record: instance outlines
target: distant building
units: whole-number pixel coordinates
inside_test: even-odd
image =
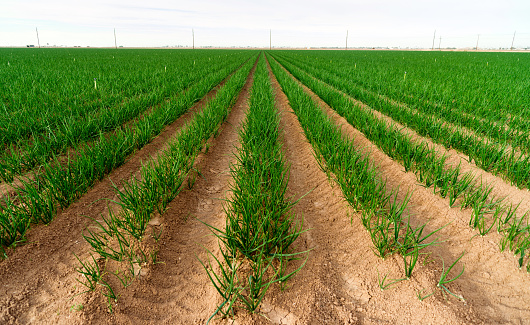
[[[27,45],[28,48],[33,48],[36,46],[34,45]]]

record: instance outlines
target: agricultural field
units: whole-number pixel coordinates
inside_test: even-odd
[[[530,55],[521,53],[386,51],[47,49],[0,49],[0,316],[1,324],[422,324],[528,323],[530,314]]]

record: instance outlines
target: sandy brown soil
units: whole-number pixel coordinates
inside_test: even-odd
[[[493,186],[492,195],[497,198],[503,198],[505,203],[515,206],[519,205],[518,213],[521,215],[530,210],[530,191],[527,189],[520,189],[512,185],[501,177],[485,171],[479,167],[474,163],[470,163],[468,156],[454,149],[448,149],[440,144],[434,143],[431,139],[422,136],[412,129],[397,122],[390,117],[380,112],[375,110],[364,104],[341,92],[345,96],[350,100],[358,104],[363,108],[371,112],[377,117],[386,122],[393,125],[402,132],[410,136],[414,141],[426,143],[430,148],[434,148],[440,155],[445,155],[447,158],[446,162],[455,167],[461,165],[461,173],[471,172],[477,180],[481,180]]]
[[[474,163],[470,163],[468,156],[454,149],[448,149],[440,144],[434,143],[431,139],[422,136],[412,129],[403,125],[384,114],[355,99],[341,91],[337,91],[362,108],[372,113],[378,118],[384,121],[389,125],[393,125],[402,132],[410,136],[414,141],[426,143],[430,148],[434,148],[440,155],[445,155],[447,158],[446,162],[453,166],[461,166],[461,173],[471,172],[477,180],[482,180],[484,183],[493,185],[492,196],[499,199],[504,199],[504,203],[515,206],[519,205],[518,214],[522,215],[530,210],[530,191],[527,189],[520,189],[512,185],[501,177],[485,171],[479,167]],[[318,97],[310,92],[315,99],[319,100]],[[370,146],[374,148],[377,146]]]
[[[81,311],[75,311],[76,306],[84,306],[95,299],[86,295],[74,296],[84,291],[76,280],[79,276],[75,269],[79,264],[73,254],[77,255],[83,260],[89,257],[90,247],[82,237],[82,231],[91,222],[87,217],[96,218],[106,211],[106,199],[116,199],[112,184],[119,184],[138,172],[143,161],[149,160],[165,147],[169,141],[178,133],[182,126],[214,96],[218,88],[216,87],[186,113],[169,126],[149,144],[136,153],[122,166],[115,170],[105,179],[97,184],[85,195],[67,209],[58,214],[49,226],[35,226],[29,231],[27,244],[8,251],[9,259],[0,262],[0,323],[58,323],[69,324],[86,322],[91,316]]]
[[[530,318],[530,305],[524,303],[530,296],[530,278],[526,271],[516,269],[514,257],[509,253],[500,252],[498,246],[501,237],[494,232],[482,238],[468,226],[470,211],[461,211],[457,208],[449,208],[448,200],[433,194],[432,190],[419,186],[413,173],[405,173],[403,167],[389,158],[344,119],[337,114],[306,87],[304,87],[319,103],[323,110],[353,139],[356,146],[367,151],[373,162],[379,166],[390,187],[395,188],[399,186],[402,200],[407,191],[412,193],[408,212],[413,223],[417,225],[427,223],[426,232],[447,226],[439,232],[439,239],[445,241],[436,247],[429,249],[432,253],[430,257],[429,269],[433,270],[435,276],[439,277],[442,268],[440,260],[452,263],[462,252],[466,252],[461,261],[465,266],[464,275],[452,284],[453,292],[463,296],[466,301],[465,305],[477,318],[471,317],[466,321],[493,323],[523,323]],[[424,271],[422,267],[415,272],[421,278]],[[437,282],[437,278],[433,277],[430,281]],[[458,304],[459,300],[453,299],[453,303]],[[505,182],[498,180],[500,186]]]
[[[203,222],[218,228],[223,228],[225,219],[223,207],[231,177],[229,173],[230,164],[234,162],[233,150],[238,141],[238,130],[248,107],[247,101],[252,81],[253,69],[242,91],[226,122],[224,123],[219,136],[209,142],[210,148],[206,154],[201,154],[195,166],[201,173],[192,189],[183,192],[169,205],[169,209],[157,219],[164,228],[159,247],[159,259],[162,263],[154,265],[147,270],[146,274],[130,287],[121,291],[122,294],[112,316],[108,316],[106,309],[93,309],[86,312],[96,315],[93,323],[105,322],[119,324],[201,324],[206,322],[218,305],[217,293],[209,281],[207,276],[198,259],[207,260],[206,248],[218,256],[218,247],[217,240]]]
[[[469,212],[449,208],[447,201],[418,185],[413,174],[404,172],[402,167],[382,153],[357,131],[322,102],[321,106],[349,136],[354,137],[356,146],[368,151],[392,187],[400,186],[401,199],[405,190],[414,190],[408,212],[414,224],[427,223],[427,231],[447,225],[439,234],[441,243],[419,262],[411,279],[402,281],[383,291],[378,286],[378,274],[394,279],[403,277],[403,261],[397,256],[382,260],[373,253],[370,237],[361,224],[359,215],[353,212],[343,198],[339,187],[319,168],[298,121],[277,82],[271,74],[281,118],[283,149],[290,168],[288,195],[300,200],[292,210],[307,230],[295,243],[297,251],[312,249],[307,256],[307,263],[282,291],[277,284],[271,287],[257,314],[251,315],[239,311],[233,319],[214,319],[213,324],[470,324],[527,323],[530,318],[530,279],[526,272],[516,270],[513,255],[499,252],[497,234],[480,237],[468,226]],[[221,301],[197,258],[206,260],[206,248],[219,255],[218,242],[203,222],[222,228],[225,222],[224,201],[230,194],[230,165],[236,160],[233,154],[238,144],[238,132],[248,106],[247,101],[252,81],[253,69],[238,99],[217,137],[209,140],[209,148],[198,157],[195,166],[200,173],[193,188],[184,190],[170,205],[164,214],[155,216],[151,224],[163,229],[158,246],[160,263],[143,268],[139,276],[127,289],[117,286],[119,300],[113,304],[114,314],[109,313],[101,294],[77,294],[82,292],[75,269],[78,265],[73,252],[83,260],[89,256],[90,248],[80,234],[90,221],[84,216],[97,217],[105,211],[106,203],[102,198],[115,198],[110,179],[118,185],[138,171],[142,162],[156,155],[206,101],[202,100],[187,114],[165,129],[163,133],[69,208],[59,214],[50,225],[34,227],[28,235],[29,243],[9,252],[9,259],[0,262],[0,324],[204,324]],[[452,263],[465,249],[466,253],[458,267],[465,266],[464,276],[448,286],[454,293],[464,296],[466,302],[446,296],[435,286],[442,270],[441,260]],[[421,302],[416,296],[421,290],[424,294],[435,293]],[[295,270],[303,261],[292,261],[289,270]]]

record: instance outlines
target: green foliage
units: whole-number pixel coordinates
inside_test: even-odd
[[[23,185],[16,187],[16,195],[12,197],[7,196],[2,198],[5,204],[0,205],[0,243],[6,246],[22,241],[31,222],[50,222],[56,214],[58,207],[65,208],[88,191],[93,184],[124,163],[128,156],[144,146],[163,130],[165,126],[171,123],[239,66],[250,57],[253,52],[244,52],[229,54],[234,56],[219,58],[219,62],[214,69],[208,68],[210,63],[206,52],[198,52],[204,55],[201,65],[195,65],[192,71],[182,70],[192,75],[191,79],[184,84],[186,89],[173,87],[170,82],[168,91],[160,105],[154,105],[139,118],[130,120],[126,126],[117,128],[108,134],[96,132],[97,137],[88,142],[79,142],[72,154],[67,157],[53,155],[45,160],[41,169],[33,171],[29,180],[21,179]],[[173,184],[167,184],[175,191],[164,198],[158,198],[161,202],[165,202],[172,197],[179,186],[177,179],[167,181]],[[226,93],[217,99],[216,105],[234,99]],[[56,115],[67,114],[59,104],[55,109]],[[150,177],[162,177],[168,173],[150,175],[144,171],[141,176]],[[127,59],[127,55],[134,56],[137,52],[124,51],[121,55],[126,55],[123,60]],[[165,76],[156,74],[157,70],[151,72],[153,78]],[[124,204],[135,205],[124,197]],[[8,124],[9,130],[16,129],[12,124]],[[94,89],[83,93],[88,96]],[[121,99],[128,103],[127,98],[122,96]],[[12,121],[12,117],[4,117],[8,121]],[[36,137],[37,129],[32,129],[32,131]],[[124,94],[131,90],[124,88]],[[81,119],[77,124],[87,122]],[[101,55],[112,53],[103,51]],[[57,122],[58,126],[67,122]],[[175,67],[188,61],[184,60]],[[164,203],[156,207],[163,208]],[[134,190],[130,186],[126,190]],[[11,112],[6,110],[5,115]],[[0,165],[4,166],[0,159]],[[104,91],[99,87],[99,91]]]
[[[249,60],[220,87],[216,94],[215,98],[211,99],[201,111],[195,114],[189,123],[182,128],[177,137],[170,141],[169,147],[148,163],[142,166],[140,170],[140,177],[134,177],[123,184],[123,189],[113,186],[119,200],[113,203],[119,208],[119,212],[114,212],[109,206],[107,216],[102,216],[102,221],[94,220],[91,226],[87,227],[83,235],[84,239],[90,244],[93,250],[103,260],[111,259],[120,262],[128,262],[130,275],[117,273],[113,273],[120,281],[124,287],[128,286],[137,274],[134,268],[147,263],[157,263],[157,250],[150,251],[141,244],[150,219],[155,212],[163,213],[169,203],[180,193],[185,179],[192,169],[195,159],[205,145],[208,139],[215,135],[221,124],[226,118],[246,80],[254,60]],[[97,283],[102,286],[102,294],[107,297],[108,308],[112,313],[112,303],[117,301],[118,296],[108,281],[102,279],[101,272],[98,267],[97,272],[88,264],[80,262],[82,267],[77,270],[84,275],[89,274],[88,280],[94,278],[94,273],[100,275]],[[153,239],[158,240],[160,233],[156,234],[153,229]],[[87,285],[92,285],[94,281],[89,281]]]
[[[319,56],[341,57],[347,54],[332,52],[308,53],[305,57],[298,52],[271,52],[275,58],[295,77],[307,86],[390,157],[404,166],[405,170],[414,172],[419,182],[443,198],[449,197],[449,203],[451,207],[458,203],[463,208],[471,208],[470,226],[476,229],[481,236],[486,235],[499,221],[498,228],[505,237],[501,243],[501,249],[508,247],[518,255],[526,251],[526,243],[530,237],[526,227],[521,227],[515,224],[509,227],[503,226],[517,219],[513,217],[515,210],[504,205],[503,200],[492,195],[492,188],[470,173],[463,173],[460,166],[453,166],[446,162],[447,157],[436,150],[425,141],[414,139],[392,122],[386,122],[374,112],[380,112],[449,148],[455,148],[469,154],[471,160],[484,170],[503,175],[519,186],[525,187],[530,174],[530,157],[516,153],[523,147],[508,149],[508,145],[515,145],[508,134],[495,138],[503,141],[483,140],[480,130],[470,129],[470,124],[462,125],[450,117],[454,109],[447,111],[447,107],[441,104],[432,105],[430,101],[417,101],[418,97],[412,95],[403,97],[400,92],[412,91],[407,86],[398,93],[388,92],[390,76],[380,70],[381,76],[374,76],[381,87],[370,88],[365,81],[357,80],[358,68],[351,68],[351,61],[333,60],[333,65]],[[379,255],[384,256],[382,248],[386,246],[386,237],[380,235],[387,231],[389,224],[382,223],[380,219],[375,218],[378,222],[371,235]],[[521,116],[514,116],[508,120],[492,121],[496,125],[504,121],[509,125],[501,128],[508,130],[513,126],[510,121],[525,119]],[[472,116],[474,120],[491,127],[490,123],[484,122],[487,116]],[[366,213],[363,217],[363,224],[367,226],[372,213]],[[388,63],[378,61],[372,69],[376,70]],[[352,100],[351,97],[369,105],[371,109]],[[528,129],[519,129],[519,133],[525,134],[528,140]],[[405,84],[401,78],[398,87],[410,84],[410,79]],[[460,118],[465,121],[469,113],[461,113]],[[389,60],[396,54],[385,53]],[[418,64],[421,69],[423,62],[413,62],[409,64]],[[504,114],[513,114],[512,110],[505,110]],[[520,255],[519,263],[526,259]],[[499,116],[494,111],[492,116]],[[452,98],[453,103],[459,99]],[[371,52],[374,57],[377,52]],[[424,54],[416,54],[420,57]]]
[[[208,262],[201,262],[214,286],[222,298],[222,302],[212,317],[219,313],[223,316],[229,316],[238,308],[252,312],[256,311],[270,286],[275,283],[282,284],[301,269],[305,263],[297,269],[290,272],[286,271],[287,262],[303,253],[292,251],[291,246],[302,232],[302,225],[295,222],[294,216],[290,211],[294,203],[285,197],[289,172],[284,160],[279,139],[279,119],[265,61],[262,56],[257,64],[249,102],[249,109],[239,135],[241,146],[237,149],[236,160],[230,169],[233,180],[231,187],[232,195],[225,207],[227,217],[225,229],[221,230],[208,226],[223,244],[220,248],[223,257],[221,261],[208,250]],[[212,259],[219,270],[216,274],[212,269]]]
[[[282,67],[274,60],[269,60],[272,69],[298,118],[306,136],[313,147],[317,160],[327,173],[333,173],[334,179],[342,189],[345,198],[354,209],[362,211],[362,223],[368,231],[374,245],[374,253],[382,258],[395,253],[400,253],[404,257],[406,277],[410,277],[418,259],[419,251],[435,242],[426,243],[426,240],[439,230],[423,235],[424,226],[415,228],[403,217],[410,197],[408,193],[403,201],[398,201],[398,189],[387,191],[386,181],[382,177],[377,167],[371,164],[369,158],[366,153],[354,147],[353,141],[345,137],[339,127],[334,124],[318,105]],[[338,93],[336,96],[344,97]]]

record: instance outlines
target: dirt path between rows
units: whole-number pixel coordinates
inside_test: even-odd
[[[505,198],[505,203],[511,203],[514,207],[520,204],[518,211],[519,215],[523,215],[525,212],[530,211],[530,191],[527,189],[520,189],[512,185],[501,177],[493,174],[482,169],[475,164],[469,162],[468,156],[454,149],[448,149],[443,145],[435,143],[430,139],[422,136],[410,128],[405,126],[386,115],[374,109],[362,102],[355,99],[349,95],[311,76],[311,77],[323,84],[336,90],[351,101],[367,111],[373,113],[374,116],[384,121],[389,125],[393,125],[402,132],[410,136],[414,141],[426,143],[430,148],[434,148],[440,155],[444,155],[448,158],[446,162],[455,167],[461,165],[461,173],[471,172],[477,180],[481,180],[488,184],[493,185],[492,195],[497,198]]]
[[[238,131],[243,120],[248,106],[247,102],[255,68],[254,66],[237,100],[221,130],[218,137],[210,140],[208,152],[199,155],[194,166],[200,173],[192,189],[183,191],[170,204],[167,211],[157,218],[164,231],[160,240],[158,260],[162,262],[149,267],[144,274],[127,289],[120,289],[120,296],[113,315],[109,315],[103,304],[91,304],[85,313],[91,317],[90,324],[203,324],[214,312],[219,302],[218,295],[208,278],[198,259],[205,261],[207,257],[206,248],[218,256],[217,240],[202,222],[223,229],[225,218],[223,206],[229,187],[231,176],[229,172],[230,164],[235,162],[233,151],[238,143]]]
[[[530,210],[530,191],[526,189],[521,189],[511,185],[501,177],[495,175],[482,169],[475,164],[469,162],[468,156],[454,149],[448,149],[443,145],[435,143],[430,139],[422,136],[412,129],[401,124],[390,117],[378,111],[373,109],[361,102],[342,92],[340,92],[351,101],[359,105],[364,109],[373,113],[378,118],[384,121],[389,125],[393,125],[402,132],[410,137],[417,143],[423,142],[427,144],[429,148],[434,148],[440,156],[445,155],[448,159],[445,161],[454,167],[461,165],[461,173],[471,172],[477,180],[481,180],[488,184],[493,185],[492,195],[497,198],[505,198],[506,203],[510,203],[515,206],[521,203],[517,212],[521,215]]]
[[[378,165],[384,177],[387,178],[389,187],[401,189],[399,199],[403,200],[407,191],[412,193],[408,213],[411,217],[411,222],[417,225],[427,223],[426,233],[445,226],[439,233],[440,240],[445,241],[438,246],[429,249],[432,253],[428,258],[428,268],[418,265],[413,278],[421,284],[416,290],[436,291],[435,296],[423,301],[437,300],[460,310],[469,310],[464,319],[468,322],[505,323],[523,323],[530,318],[530,289],[530,278],[526,271],[515,268],[515,260],[512,254],[500,252],[498,246],[500,237],[496,232],[480,238],[468,225],[470,212],[449,207],[447,200],[433,194],[432,190],[418,185],[413,172],[405,173],[403,167],[391,159],[374,145],[305,86],[302,87],[317,101],[322,109],[342,128],[343,132],[353,139],[356,146],[368,152],[372,162]],[[466,267],[463,276],[449,286],[454,293],[464,296],[465,303],[451,297],[446,302],[435,286],[442,270],[441,257],[447,263],[451,263],[464,251],[466,252],[461,261]],[[408,293],[401,283],[395,286],[402,294],[397,300],[412,298],[417,300],[414,291]],[[400,265],[393,278],[401,277],[403,263],[400,259],[395,262]],[[354,218],[354,223],[358,218]]]
[[[75,311],[93,300],[86,295],[74,296],[84,290],[76,280],[79,275],[74,269],[80,265],[73,254],[77,255],[84,261],[89,255],[90,247],[82,237],[82,231],[91,222],[87,217],[96,218],[106,211],[107,199],[116,199],[112,184],[119,184],[129,179],[131,175],[138,172],[143,162],[148,161],[164,148],[167,144],[193,116],[197,112],[201,110],[216,93],[219,88],[226,80],[216,87],[178,119],[166,128],[150,143],[130,157],[126,163],[112,172],[109,176],[94,185],[92,189],[79,200],[57,215],[50,225],[35,225],[27,234],[27,243],[8,252],[9,258],[0,262],[0,323],[21,324],[33,323],[66,324],[85,323],[90,317],[85,313]]]
[[[461,303],[443,299],[440,293],[421,302],[416,296],[418,290],[428,290],[432,288],[435,269],[431,267],[420,267],[411,280],[401,282],[392,289],[383,291],[379,288],[377,271],[394,279],[403,276],[402,261],[394,258],[380,259],[373,253],[371,239],[361,224],[359,214],[353,212],[342,196],[341,190],[335,183],[331,184],[324,172],[319,168],[312,150],[294,113],[288,105],[288,101],[275,80],[274,85],[283,111],[282,120],[285,136],[285,150],[288,161],[292,163],[289,190],[299,194],[315,189],[302,199],[296,208],[304,217],[306,227],[311,229],[307,235],[308,247],[314,247],[306,266],[293,282],[298,287],[299,281],[303,283],[298,292],[293,293],[292,300],[303,300],[313,295],[315,301],[311,307],[313,314],[309,313],[302,324],[309,323],[320,313],[322,317],[320,323],[340,324],[344,322],[337,311],[340,307],[351,314],[350,322],[366,324],[417,324],[421,323],[444,324],[465,324],[471,322],[481,322],[472,309]],[[310,284],[306,285],[305,281],[310,283],[321,282],[321,288]],[[306,316],[307,312],[300,312],[300,316]],[[291,308],[309,308],[292,306]]]

